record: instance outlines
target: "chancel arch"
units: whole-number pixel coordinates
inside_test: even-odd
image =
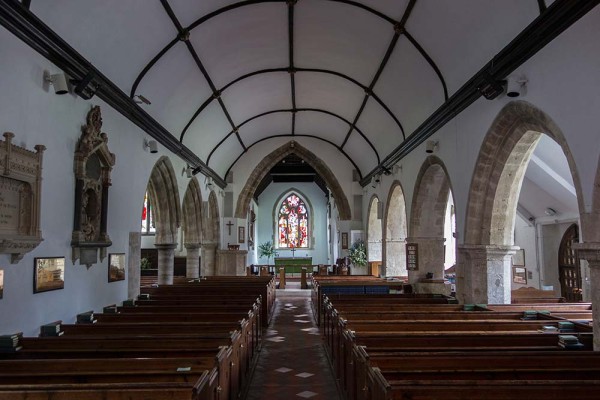
[[[367,247],[368,263],[381,263],[383,257],[382,240],[383,236],[382,217],[382,204],[377,196],[373,196],[369,204],[367,234]],[[357,271],[353,271],[353,275],[357,273]]]
[[[407,276],[406,261],[406,249],[407,227],[406,207],[404,193],[400,183],[396,180],[391,187],[388,197],[385,220],[385,235],[383,253],[383,272],[385,276]]]
[[[181,219],[180,203],[178,187],[175,173],[171,162],[168,157],[162,156],[155,164],[151,172],[147,188],[147,192],[154,212],[155,234],[155,246],[158,250],[158,284],[172,284],[173,280],[174,257],[174,253],[177,243],[177,235]]]
[[[468,198],[464,245],[460,246],[457,269],[457,290],[460,300],[467,302],[482,303],[510,303],[511,279],[511,259],[518,247],[514,247],[514,235],[516,212],[524,176],[533,153],[543,134],[548,136],[559,145],[564,154],[570,171],[579,211],[584,210],[580,182],[575,162],[562,132],[549,116],[534,106],[524,101],[515,101],[506,105],[494,120],[482,144],[475,167]]]
[[[200,246],[202,242],[202,229],[203,225],[202,221],[203,217],[202,206],[202,197],[198,180],[194,175],[190,180],[184,196],[182,210],[183,217],[182,221],[182,225],[184,236],[184,244],[187,253],[186,262],[186,278],[199,278],[199,260]]]
[[[442,279],[444,275],[445,245],[453,245],[453,241],[447,239],[447,225],[452,226],[452,221],[447,221],[449,204],[453,204],[450,182],[446,168],[442,160],[435,156],[429,156],[422,165],[417,177],[412,203],[408,242],[418,244],[418,270],[409,272],[409,281],[416,282],[430,274],[436,279]]]
[[[275,150],[265,157],[255,168],[250,175],[239,195],[237,202],[235,214],[235,218],[246,218],[252,198],[256,190],[263,179],[276,164],[290,154],[294,153],[308,163],[323,179],[330,190],[336,202],[340,218],[340,220],[351,220],[351,210],[346,196],[339,182],[331,170],[326,163],[309,150],[294,141],[290,141]]]

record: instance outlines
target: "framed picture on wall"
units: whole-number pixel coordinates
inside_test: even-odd
[[[238,228],[238,243],[245,243],[245,227],[241,226],[239,227]]]
[[[515,254],[512,256],[513,266],[525,266],[525,250],[523,249],[518,249]]]
[[[51,257],[47,258],[34,258],[34,293],[62,289],[64,288],[64,281],[65,261],[65,257]]]
[[[513,267],[513,281],[514,283],[523,284],[527,284],[527,271],[525,267],[524,267],[517,266]]]
[[[120,281],[125,279],[125,253],[113,253],[109,255],[108,278],[108,282]]]
[[[342,232],[341,235],[341,248],[344,249],[348,249],[348,233],[346,232]]]

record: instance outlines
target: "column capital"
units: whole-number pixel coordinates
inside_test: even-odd
[[[201,246],[201,244],[199,243],[184,243],[184,247],[189,250],[199,249]]]
[[[444,243],[446,239],[442,237],[407,237],[406,240],[407,243],[424,243],[422,242]]]
[[[586,243],[577,243],[573,245],[573,248],[577,250],[580,259],[584,259],[588,262],[590,267],[595,268],[600,268],[600,243],[594,242],[588,242]]]
[[[479,252],[484,253],[488,255],[495,256],[503,256],[512,255],[516,253],[520,248],[519,246],[499,245],[491,245],[479,244],[475,245],[471,244],[463,244],[457,246],[458,251],[463,252]]]
[[[165,243],[163,244],[155,244],[155,248],[156,248],[159,250],[171,250],[176,248],[177,247],[177,243]]]

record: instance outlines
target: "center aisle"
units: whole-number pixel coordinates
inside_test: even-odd
[[[334,377],[327,359],[319,330],[315,323],[310,305],[310,290],[292,290],[277,290],[276,304],[272,322],[264,335],[263,344],[248,391],[246,400],[266,400],[319,399],[336,400],[340,399]]]

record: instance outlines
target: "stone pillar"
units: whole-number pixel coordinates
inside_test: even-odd
[[[418,270],[414,271],[408,271],[409,283],[417,283],[420,279],[424,279],[427,273],[429,272],[433,273],[433,279],[443,279],[444,275],[444,246],[445,238],[439,238],[413,237],[411,238],[407,238],[407,243],[416,243],[418,246]]]
[[[600,243],[582,243],[573,245],[578,251],[579,258],[587,261],[590,271],[591,297],[593,317],[594,349],[596,351],[600,351]]]
[[[212,276],[216,275],[216,251],[217,245],[214,243],[203,243],[201,247],[201,276]]]
[[[140,292],[140,279],[141,269],[140,265],[141,253],[141,233],[138,231],[129,233],[129,246],[128,269],[128,292],[127,296],[129,299],[136,298]]]
[[[511,300],[512,274],[512,257],[520,247],[514,246],[482,245],[462,245],[458,247],[457,268],[457,297],[460,302],[482,304],[510,304]]]
[[[173,284],[174,266],[174,251],[176,247],[176,244],[154,244],[158,251],[158,285]]]
[[[200,263],[199,259],[200,247],[200,243],[187,243],[183,246],[185,246],[187,254],[186,261],[186,277],[192,279],[199,278]]]

